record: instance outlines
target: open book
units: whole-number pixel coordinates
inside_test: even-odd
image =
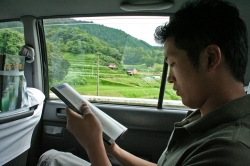
[[[103,139],[109,144],[112,144],[117,139],[121,137],[127,130],[127,128],[118,122],[102,111],[88,101],[68,84],[64,82],[64,84],[57,85],[51,88],[51,91],[55,93],[66,105],[74,111],[80,114],[82,114],[80,110],[82,103],[83,102],[87,103],[91,110],[94,114],[99,120],[102,126],[103,135]]]

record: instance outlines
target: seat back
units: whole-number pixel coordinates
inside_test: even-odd
[[[43,93],[39,90],[34,88],[27,88],[27,84],[26,80],[24,76],[24,71],[25,61],[31,63],[30,59],[26,58],[29,52],[26,51],[26,54],[22,56],[14,55],[1,55],[0,72],[0,94],[1,92],[0,101],[0,134],[0,165],[26,165],[28,154],[28,149],[30,148],[33,131],[37,124],[40,120],[42,112],[45,97]]]

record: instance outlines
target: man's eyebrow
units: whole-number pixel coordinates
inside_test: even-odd
[[[168,60],[167,62],[168,59],[167,55],[166,57],[165,55],[164,59],[167,64]]]

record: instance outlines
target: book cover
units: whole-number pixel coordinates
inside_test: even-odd
[[[103,134],[103,138],[108,144],[112,144],[117,139],[121,137],[127,130],[127,128],[102,111],[87,100],[70,86],[69,84],[65,83],[63,84],[57,85],[51,88],[51,91],[55,93],[66,105],[74,111],[80,114],[81,114],[80,109],[82,102],[83,102],[87,103],[91,110],[94,114],[99,120],[102,126]]]

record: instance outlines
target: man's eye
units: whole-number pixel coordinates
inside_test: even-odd
[[[171,62],[170,67],[172,67],[176,64],[174,63],[172,63]]]

